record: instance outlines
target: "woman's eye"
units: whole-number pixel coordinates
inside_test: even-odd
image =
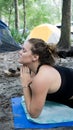
[[[23,47],[23,51],[25,54],[26,51]]]

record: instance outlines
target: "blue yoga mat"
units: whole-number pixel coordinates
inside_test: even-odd
[[[23,108],[21,104],[21,102],[22,98],[20,97],[15,97],[17,98],[12,98],[11,100],[12,104],[12,108],[14,121],[14,128],[17,129],[32,128],[49,128],[62,127],[66,127],[73,126],[73,121],[66,122],[56,123],[42,124],[35,123],[31,121],[28,120],[25,113]]]

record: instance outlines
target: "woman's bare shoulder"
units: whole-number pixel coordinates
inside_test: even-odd
[[[35,87],[40,89],[42,87],[43,88],[47,88],[48,87],[49,88],[51,81],[51,75],[50,77],[51,73],[51,71],[48,67],[47,69],[47,66],[42,66],[39,70],[39,71],[35,76],[32,81],[32,86],[37,86]],[[49,84],[49,85],[48,86],[48,84]]]
[[[54,75],[58,73],[56,69],[54,67],[47,65],[42,65],[44,66],[40,67],[37,77],[38,75],[40,78],[40,74],[42,78],[46,78],[48,76],[50,79],[51,77],[51,75],[53,79],[53,76],[56,76]]]
[[[36,87],[41,89],[42,88],[47,90],[48,91],[55,89],[54,91],[60,87],[61,81],[61,77],[59,73],[55,68],[45,65],[43,66],[39,69],[39,71],[35,77],[33,81],[35,82],[33,82],[36,86]]]

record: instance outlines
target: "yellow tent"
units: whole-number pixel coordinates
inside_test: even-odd
[[[60,36],[60,31],[55,25],[47,24],[42,24],[38,26],[37,26],[32,30],[31,31],[29,35],[26,40],[32,38],[39,38],[44,40],[45,42],[50,43],[57,44],[59,40]]]

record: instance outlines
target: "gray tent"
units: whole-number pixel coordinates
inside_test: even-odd
[[[15,40],[14,40],[8,27],[5,23],[0,20],[0,53],[10,52],[20,50],[22,48],[20,44],[15,42]]]

